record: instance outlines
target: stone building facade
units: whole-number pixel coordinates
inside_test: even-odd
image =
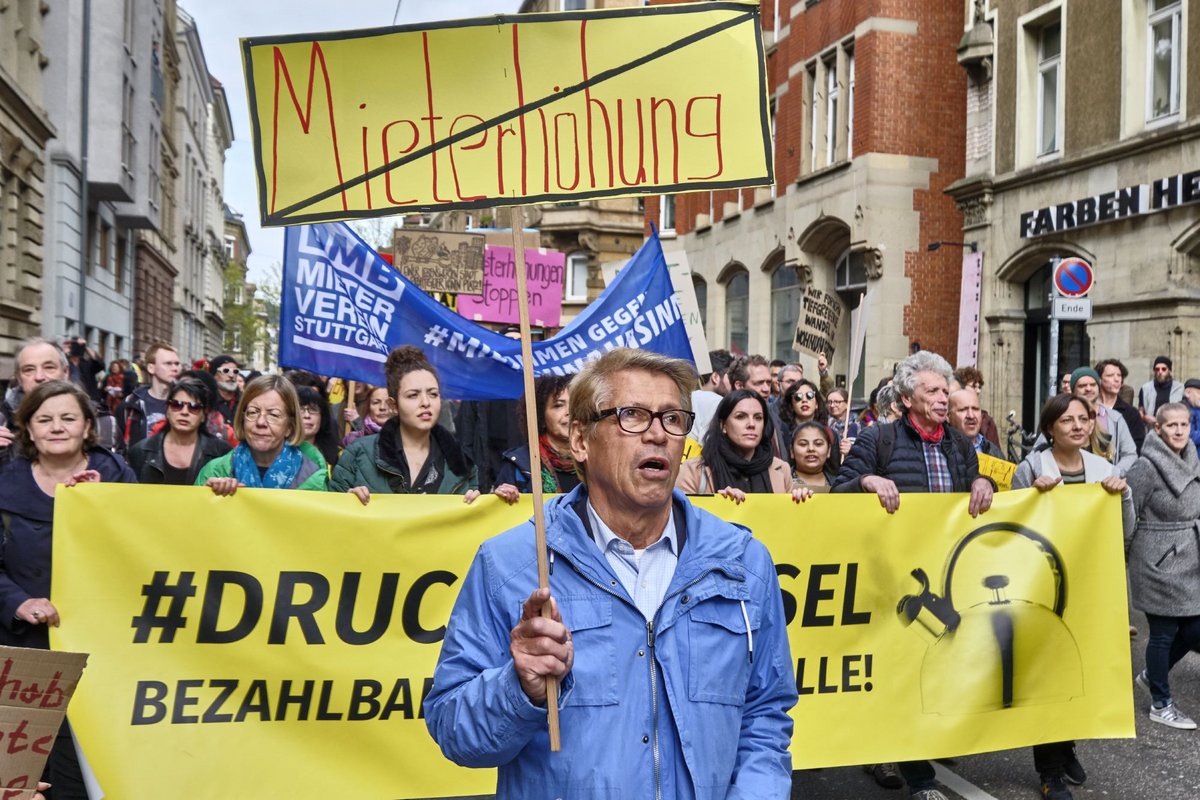
[[[42,68],[46,60],[42,23],[44,12],[40,0],[18,0],[0,5],[0,384],[14,376],[13,352],[21,340],[41,334],[43,298],[44,214],[46,201],[45,144],[56,132],[43,106]]]
[[[1178,379],[1200,376],[1200,117],[1200,0],[980,0],[969,3],[959,54],[968,83],[967,175],[949,190],[964,212],[963,241],[977,241],[984,255],[979,363],[988,379],[983,398],[994,413],[1017,410],[1027,428],[1035,424],[1041,405],[1051,392],[1051,276],[1054,258],[1079,257],[1092,264],[1091,320],[1059,322],[1059,372],[1114,356],[1131,370],[1127,382],[1136,387],[1150,379],[1153,358],[1171,356]]]

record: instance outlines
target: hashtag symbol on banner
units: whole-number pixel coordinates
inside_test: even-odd
[[[442,343],[450,334],[449,330],[439,325],[434,325],[424,337],[424,342],[435,347],[439,347]]]
[[[160,629],[159,643],[172,643],[177,630],[186,626],[187,618],[183,615],[188,598],[195,596],[196,588],[193,582],[194,572],[189,571],[181,572],[177,582],[169,583],[170,572],[156,570],[151,583],[143,585],[142,593],[146,598],[142,613],[132,618],[132,626],[135,630],[134,643],[145,643],[149,641],[151,631],[156,628]],[[171,598],[165,614],[158,614],[162,601],[167,598]]]

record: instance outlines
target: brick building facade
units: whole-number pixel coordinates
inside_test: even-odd
[[[804,289],[809,286],[838,294],[844,305],[831,366],[840,379],[852,381],[859,398],[916,344],[955,357],[962,257],[958,247],[928,252],[929,242],[960,239],[963,215],[943,190],[964,176],[966,78],[954,55],[964,29],[964,4],[939,0],[851,0],[786,3],[764,0],[761,7],[773,117],[776,185],[768,188],[646,198],[646,233],[653,221],[660,229],[668,259],[685,257],[693,275],[710,347],[728,347],[813,364],[813,359],[790,349]],[[872,294],[863,367],[858,376],[848,376],[849,314],[865,291]]]

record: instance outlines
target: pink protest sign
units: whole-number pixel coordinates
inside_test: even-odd
[[[483,273],[483,295],[457,294],[457,310],[461,316],[478,322],[517,323],[519,319],[514,250],[510,247],[488,245],[485,249]],[[564,273],[565,255],[559,252],[526,247],[525,252],[529,311],[531,325],[552,327],[559,326],[564,288]]]

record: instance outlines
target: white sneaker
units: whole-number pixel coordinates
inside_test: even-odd
[[[1197,723],[1179,711],[1175,704],[1171,702],[1160,708],[1152,706],[1150,710],[1150,717],[1151,721],[1179,729],[1192,730],[1197,728]]]

